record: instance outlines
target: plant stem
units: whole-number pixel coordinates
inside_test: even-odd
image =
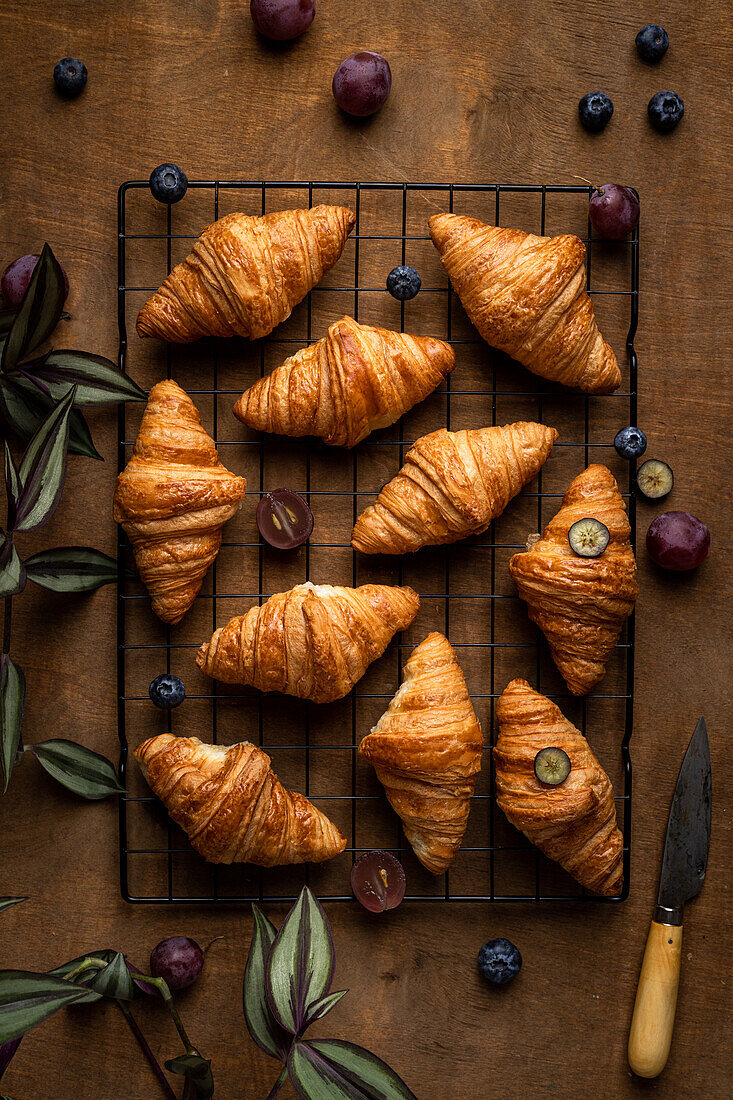
[[[108,963],[98,959],[87,957],[80,962],[76,967],[64,975],[64,980],[71,982],[80,974],[91,969],[99,971],[106,968]]]
[[[274,1084],[267,1097],[266,1100],[274,1100],[274,1099],[280,1091],[288,1076],[287,1065],[284,1064],[278,1078]]]
[[[118,1006],[127,1020],[128,1024],[140,1047],[146,1057],[168,1100],[176,1100],[176,1096],[164,1074],[162,1068],[155,1057],[144,1036],[126,1003],[122,1001],[117,1001]]]

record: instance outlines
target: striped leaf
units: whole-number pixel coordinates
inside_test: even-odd
[[[18,474],[21,487],[20,498],[17,503],[14,527],[16,531],[31,531],[45,523],[51,516],[59,503],[65,477],[70,415],[74,398],[73,389],[47,416],[29,443],[22,460]]]
[[[11,897],[7,896],[5,897],[0,897],[0,913],[13,906],[29,899],[26,897]]]
[[[88,988],[107,998],[119,1000],[132,1000],[135,995],[135,987],[123,953],[117,952],[104,969],[95,971],[90,979],[86,983]]]
[[[289,1044],[289,1038],[274,1017],[268,1005],[266,994],[266,965],[268,956],[277,932],[275,927],[257,906],[253,904],[254,925],[252,939],[245,969],[243,984],[243,1006],[246,1025],[253,1041],[266,1053],[273,1057],[285,1060]]]
[[[0,1044],[20,1037],[62,1008],[81,999],[85,991],[60,978],[51,975],[20,971],[0,971]]]
[[[302,1100],[416,1100],[415,1096],[400,1077],[385,1063],[363,1048],[343,1041],[294,1042],[288,1060],[288,1072],[295,1091]]]
[[[5,539],[0,550],[0,597],[7,597],[19,594],[24,589],[26,582],[26,570],[24,564],[21,560],[14,545],[10,539]]]
[[[62,315],[65,296],[65,282],[62,270],[47,242],[35,267],[22,302],[11,322],[2,355],[1,367],[4,372],[14,369],[23,358],[40,345],[51,335]]]
[[[106,964],[112,961],[117,953],[109,948],[104,950],[93,951],[73,959],[49,971],[50,975],[64,978],[87,959],[98,960]],[[94,970],[86,970],[71,981],[83,989],[84,995],[75,1003],[80,1004],[96,1002],[102,999],[102,995],[88,988],[87,984]]]
[[[14,766],[19,743],[26,688],[25,676],[22,669],[12,661],[8,654],[1,654],[0,659],[0,758],[2,762],[4,778],[4,791],[7,790],[12,770]]]
[[[49,412],[56,404],[52,397],[46,395],[25,377],[15,376],[5,378],[0,374],[0,414],[6,425],[24,441],[30,440]],[[69,440],[68,449],[70,453],[101,460],[101,456],[95,447],[87,424],[80,410],[74,407],[69,418]]]
[[[44,769],[55,779],[69,790],[89,800],[98,800],[126,791],[120,785],[113,765],[107,758],[74,742],[64,739],[55,739],[28,746]]]
[[[22,1040],[22,1036],[1,1044],[0,1045],[0,1080],[15,1054]],[[1,1096],[0,1100],[4,1100]]]
[[[268,1004],[274,1017],[285,1030],[297,1036],[305,1025],[308,1010],[328,992],[333,976],[335,957],[330,925],[322,907],[308,887],[303,887],[298,900],[288,914],[274,940],[266,965],[266,988]]]
[[[56,400],[65,395],[71,385],[76,385],[75,406],[102,406],[117,402],[144,401],[148,396],[134,381],[121,371],[108,359],[102,356],[77,350],[55,350],[39,360],[24,364],[24,370],[34,378],[40,380]]]
[[[28,578],[40,586],[54,591],[63,593],[91,591],[105,584],[113,583],[117,580],[118,572],[116,560],[93,548],[82,546],[73,546],[44,550],[30,557],[24,563]]]
[[[185,1077],[186,1081],[190,1083],[198,1100],[207,1100],[214,1095],[214,1084],[210,1061],[197,1053],[187,1053],[187,1054],[168,1060],[164,1063],[166,1068],[170,1071]]]

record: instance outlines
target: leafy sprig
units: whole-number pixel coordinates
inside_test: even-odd
[[[310,1025],[327,1014],[348,991],[330,992],[335,964],[335,954],[331,928],[323,908],[308,888],[304,887],[278,932],[258,906],[253,905],[254,929],[244,976],[243,1005],[245,1020],[251,1037],[264,1052],[284,1063],[267,1099],[275,1098],[288,1077],[301,1100],[416,1100],[410,1089],[388,1065],[362,1047],[341,1040],[305,1041],[302,1035]]]

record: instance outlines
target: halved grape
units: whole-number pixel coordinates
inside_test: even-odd
[[[293,549],[303,544],[311,535],[314,524],[313,513],[302,496],[286,488],[279,488],[266,493],[261,499],[257,508],[256,519],[259,530],[265,540],[274,547],[280,549]]]
[[[608,528],[600,521],[591,517],[587,517],[575,522],[569,529],[568,537],[571,548],[579,556],[585,558],[595,558],[600,556],[608,546],[610,535]]]
[[[660,499],[669,494],[674,484],[674,475],[669,465],[660,460],[650,459],[642,464],[637,473],[637,484],[643,495],[649,499]]]
[[[541,783],[551,786],[558,786],[567,779],[571,771],[571,762],[567,753],[559,747],[548,747],[539,751],[535,757],[534,766],[535,775]]]
[[[678,511],[673,511],[658,515],[652,522],[647,532],[646,543],[648,552],[653,561],[663,568],[674,571],[685,571],[696,568],[708,557],[711,544],[711,535],[707,526],[690,513]]]
[[[406,879],[404,869],[400,863],[391,853],[381,850],[374,850],[363,854],[352,866],[350,877],[351,887],[357,899],[363,907],[372,912],[381,912],[397,907],[404,898],[406,887]]]

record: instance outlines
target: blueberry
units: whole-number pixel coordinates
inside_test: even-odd
[[[649,62],[657,62],[663,57],[669,46],[669,38],[664,28],[656,24],[648,24],[639,31],[635,40],[637,52],[642,59]]]
[[[495,984],[503,985],[513,980],[520,971],[522,964],[522,957],[519,951],[511,942],[504,938],[500,938],[488,941],[481,947],[478,956],[478,963],[479,969],[485,979]]]
[[[88,73],[85,65],[77,59],[68,57],[59,61],[54,68],[53,77],[56,88],[64,96],[70,98],[78,96],[83,90],[87,81]]]
[[[162,203],[171,204],[178,202],[185,195],[188,185],[187,177],[181,168],[174,164],[166,163],[160,165],[151,172],[149,183],[153,197]]]
[[[617,452],[622,458],[631,459],[640,457],[645,451],[647,447],[647,439],[645,433],[637,427],[630,426],[622,429],[616,434],[614,441],[614,445]]]
[[[387,289],[393,297],[401,301],[413,299],[421,289],[421,278],[419,274],[413,267],[402,265],[396,267],[389,273],[386,283]]]
[[[682,118],[684,113],[684,104],[680,96],[671,90],[667,90],[656,93],[648,103],[648,116],[651,124],[658,132],[668,132],[675,128]]]
[[[149,687],[149,694],[151,699],[156,706],[167,709],[176,707],[182,703],[185,697],[185,686],[179,678],[170,674],[161,674],[152,681]]]
[[[614,109],[612,101],[606,93],[598,90],[587,94],[580,101],[578,107],[581,124],[587,131],[596,132],[602,130],[611,119]]]

